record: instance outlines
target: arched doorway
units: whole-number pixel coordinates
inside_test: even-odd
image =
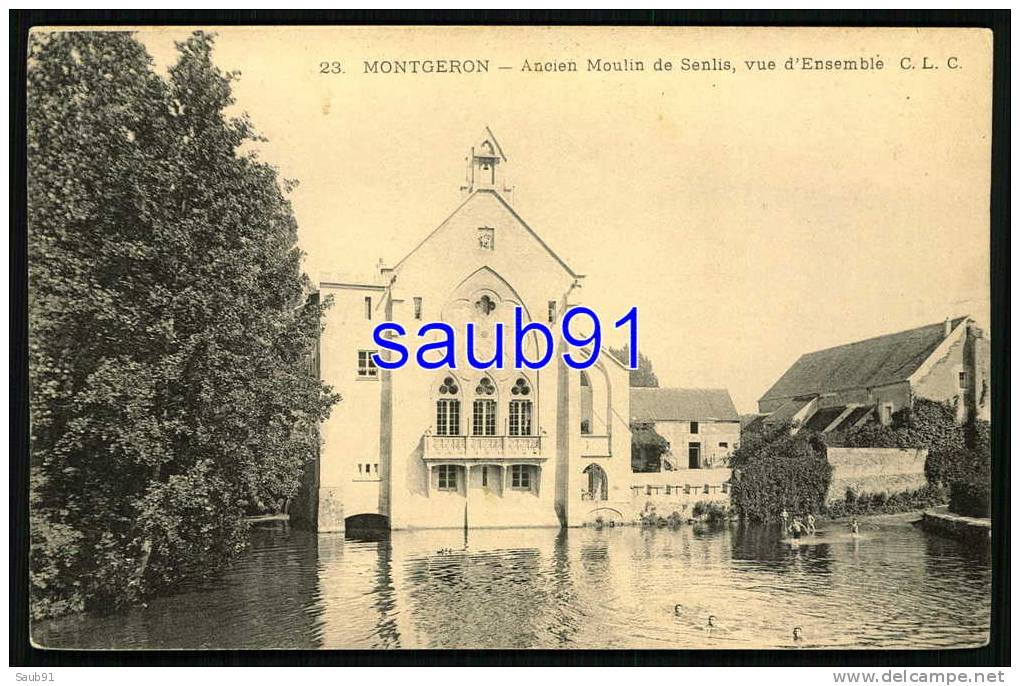
[[[591,463],[582,471],[588,477],[587,490],[582,492],[582,499],[587,500],[608,500],[608,478],[606,473],[603,468],[599,465]]]

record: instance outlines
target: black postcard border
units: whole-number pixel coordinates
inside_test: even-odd
[[[10,258],[10,501],[9,666],[39,667],[62,666],[750,666],[907,667],[989,667],[1010,665],[1009,449],[1010,161],[1009,100],[1010,14],[1008,10],[753,10],[731,11],[618,10],[304,11],[232,10],[10,10],[10,76]],[[467,650],[147,651],[84,651],[40,650],[30,645],[28,630],[28,459],[25,63],[28,31],[34,26],[85,25],[154,25],[398,24],[427,25],[538,25],[983,27],[993,31],[993,122],[990,245],[993,397],[992,402],[993,490],[991,642],[978,649],[901,651],[625,650]]]

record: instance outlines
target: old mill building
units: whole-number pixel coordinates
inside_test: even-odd
[[[557,351],[552,363],[538,370],[492,369],[478,372],[466,363],[461,345],[456,369],[425,370],[412,363],[391,372],[373,364],[373,329],[380,321],[394,321],[413,333],[425,322],[444,321],[461,333],[470,321],[483,336],[474,346],[479,360],[492,357],[494,322],[504,322],[504,355],[513,358],[513,312],[520,305],[529,321],[555,323],[568,307],[583,303],[582,277],[551,249],[511,206],[504,176],[508,158],[488,128],[469,153],[464,201],[411,252],[391,267],[380,266],[370,279],[325,279],[318,284],[319,297],[333,296],[318,350],[319,375],[344,398],[321,428],[322,445],[317,463],[309,476],[303,504],[291,515],[322,532],[339,531],[369,517],[393,529],[453,527],[572,526],[594,517],[601,508],[618,516],[621,503],[630,502],[631,453],[629,369],[604,350],[596,365],[584,372],[566,367]],[[531,359],[537,358],[537,341],[531,337],[523,343]]]

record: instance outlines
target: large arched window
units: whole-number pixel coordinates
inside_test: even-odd
[[[509,436],[532,436],[532,427],[533,405],[531,395],[531,388],[526,379],[522,377],[517,379],[511,389],[511,398],[509,404]]]
[[[459,385],[454,377],[445,377],[438,390],[439,397],[436,401],[436,434],[442,436],[460,436],[460,414]]]
[[[494,436],[496,432],[496,412],[495,387],[491,379],[483,376],[475,390],[476,397],[473,404],[472,425],[472,436]]]

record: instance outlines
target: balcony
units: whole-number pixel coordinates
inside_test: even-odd
[[[425,435],[424,440],[424,452],[423,456],[425,460],[512,460],[525,459],[530,460],[545,459],[543,452],[543,436],[443,436]]]

